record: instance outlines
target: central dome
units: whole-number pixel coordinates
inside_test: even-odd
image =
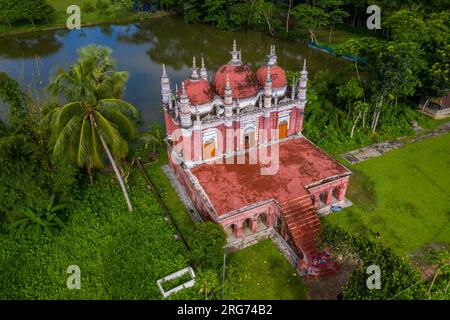
[[[224,96],[224,90],[225,90],[227,74],[228,74],[230,80],[230,84],[232,88],[233,97],[243,99],[251,97],[256,96],[259,90],[259,85],[256,76],[248,66],[242,63],[238,65],[234,65],[226,64],[219,68],[215,74],[212,84],[215,90],[220,96]]]

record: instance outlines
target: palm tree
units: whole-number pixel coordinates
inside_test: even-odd
[[[64,226],[63,222],[58,215],[64,212],[69,207],[68,203],[55,204],[55,196],[53,195],[50,200],[48,206],[40,210],[36,210],[28,207],[20,208],[23,218],[17,221],[13,226],[19,234],[25,234],[32,237],[35,240],[39,239],[43,234],[51,236],[58,230]]]
[[[147,150],[149,143],[152,143],[153,149],[153,154],[154,152],[155,154],[157,146],[159,148],[163,143],[164,139],[160,125],[153,123],[152,122],[149,126],[149,130],[140,134],[139,140],[143,142],[145,142],[145,147]]]
[[[132,139],[137,135],[136,123],[139,113],[135,107],[121,99],[124,87],[128,77],[128,72],[115,72],[115,64],[111,57],[112,50],[109,48],[90,45],[78,51],[79,59],[68,71],[60,70],[55,74],[49,86],[50,91],[56,97],[62,101],[62,106],[56,109],[53,115],[52,122],[54,133],[54,156],[66,154],[81,167],[86,167],[89,173],[95,168],[103,168],[103,152],[105,152],[113,168],[127,203],[129,211],[133,211],[129,196],[115,160],[125,158],[128,153],[128,140]]]

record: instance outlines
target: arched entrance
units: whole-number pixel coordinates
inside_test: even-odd
[[[228,239],[235,239],[236,237],[236,225],[234,224],[230,224],[225,230],[226,233],[228,237]]]
[[[256,142],[255,135],[255,131],[253,128],[249,128],[245,130],[244,135],[244,148],[247,149],[254,147]]]
[[[244,235],[248,235],[252,234],[252,220],[251,218],[247,218],[243,223],[243,233]]]

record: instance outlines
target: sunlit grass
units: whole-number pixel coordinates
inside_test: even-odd
[[[379,233],[384,244],[402,253],[410,253],[432,243],[450,243],[450,160],[449,156],[450,146],[450,134],[411,144],[401,149],[391,151],[381,157],[371,159],[351,167],[357,171],[350,181],[348,196],[354,203],[353,207],[346,209],[327,218],[331,222],[336,223],[351,231],[366,233],[370,236]]]

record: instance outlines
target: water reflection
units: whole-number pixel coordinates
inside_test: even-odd
[[[343,60],[337,59],[319,51],[311,50],[301,44],[273,38],[262,33],[253,31],[231,32],[223,32],[205,25],[186,25],[181,19],[165,18],[150,22],[121,25],[106,25],[84,28],[80,31],[51,31],[30,35],[0,39],[0,71],[5,71],[27,85],[35,83],[42,88],[47,84],[49,75],[56,66],[68,67],[77,59],[77,48],[93,43],[111,47],[118,66],[118,70],[127,70],[130,74],[124,98],[139,107],[145,121],[163,121],[163,116],[160,107],[160,76],[162,63],[166,64],[172,84],[179,83],[189,75],[193,54],[199,59],[203,54],[210,77],[222,65],[230,59],[229,53],[233,39],[237,40],[238,46],[242,51],[242,57],[254,71],[265,62],[270,44],[276,44],[279,65],[289,70],[299,70],[303,59],[307,57],[310,75],[321,69],[328,69],[332,71],[344,68],[348,64]]]
[[[44,57],[45,56],[59,51],[63,45],[57,36],[65,36],[63,35],[69,31],[58,31],[60,32],[48,33],[34,33],[25,35],[18,37],[7,37],[1,40],[0,57],[10,59],[20,59],[38,56]]]

